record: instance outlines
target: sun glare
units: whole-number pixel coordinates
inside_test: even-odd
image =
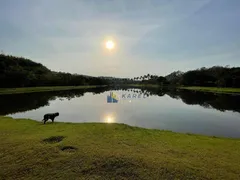
[[[110,40],[106,42],[106,47],[109,51],[110,50],[114,49],[115,45],[113,41]]]
[[[105,123],[114,123],[114,117],[113,117],[109,115],[105,117],[104,120]]]
[[[111,117],[108,117],[107,119],[107,123],[111,123],[113,121]]]

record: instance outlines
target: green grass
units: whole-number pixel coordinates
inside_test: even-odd
[[[180,87],[178,88],[184,89],[198,91],[208,92],[221,93],[225,93],[229,94],[236,93],[240,93],[240,88],[226,88],[210,87],[200,87],[194,86],[192,87]]]
[[[218,138],[196,135],[182,134],[166,131],[143,129],[120,124],[84,123],[77,124],[71,123],[49,123],[45,125],[39,122],[23,119],[15,119],[4,117],[0,117],[0,179],[152,179],[229,179],[239,179],[240,173],[240,139],[234,139]]]
[[[41,92],[53,91],[66,90],[80,89],[89,88],[94,88],[99,86],[52,86],[50,87],[33,87],[17,88],[0,88],[0,94],[17,94],[24,93]]]

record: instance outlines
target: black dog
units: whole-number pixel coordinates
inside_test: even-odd
[[[57,113],[51,113],[45,114],[43,119],[42,122],[43,120],[45,125],[46,121],[50,120],[49,119],[53,120],[51,121],[54,122],[55,117],[59,116],[59,115],[58,111]]]

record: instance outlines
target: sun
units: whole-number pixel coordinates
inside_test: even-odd
[[[106,47],[109,51],[110,50],[114,49],[115,45],[113,41],[110,40],[106,42]]]

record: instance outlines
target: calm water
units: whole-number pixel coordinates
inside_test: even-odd
[[[45,113],[59,112],[60,116],[56,118],[56,121],[63,122],[90,122],[123,123],[139,127],[169,130],[177,132],[183,132],[228,137],[240,137],[240,96],[234,95],[223,95],[208,93],[159,89],[155,88],[142,89],[126,88],[125,89],[119,88],[99,88],[95,89],[90,89],[69,91],[53,92],[45,92],[28,94],[0,95],[0,114],[10,116],[16,118],[29,118],[41,121]],[[118,103],[107,103],[107,97],[112,92],[119,97]]]

